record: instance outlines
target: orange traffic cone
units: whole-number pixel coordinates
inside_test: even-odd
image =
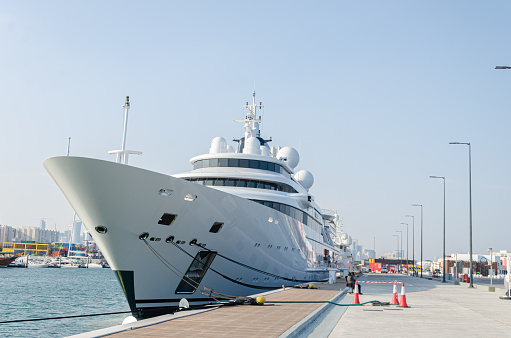
[[[408,307],[406,300],[405,290],[404,281],[402,284],[401,295],[401,297],[399,307]]]
[[[360,304],[359,297],[358,281],[356,281],[355,284],[354,298],[353,299],[352,304]]]
[[[393,305],[397,305],[399,304],[397,292],[397,287],[396,283],[398,282],[394,281],[393,292],[393,296],[392,300],[390,304]]]

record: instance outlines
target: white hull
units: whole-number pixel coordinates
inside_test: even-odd
[[[191,305],[204,304],[213,300],[199,291],[191,293],[180,293],[176,291],[184,273],[190,266],[198,252],[208,249],[218,253],[200,283],[215,291],[234,296],[242,296],[307,281],[326,279],[328,275],[326,269],[320,266],[325,245],[319,232],[276,210],[228,193],[181,179],[133,167],[100,160],[72,157],[54,157],[45,161],[44,166],[60,188],[98,245],[113,270],[117,273],[132,311],[139,316],[148,316],[166,312],[176,307],[181,298],[187,298]],[[177,215],[175,221],[168,226],[157,223],[165,212]],[[214,222],[223,222],[223,226],[217,234],[209,231]],[[206,244],[204,248],[189,243],[193,240]],[[170,196],[164,196],[157,193],[162,189],[171,192]],[[187,194],[197,196],[194,201],[184,200]],[[146,242],[138,237],[143,233],[150,234]],[[99,226],[107,229],[106,233],[100,233],[95,229]],[[165,241],[169,236],[175,236],[172,244]],[[181,240],[185,244],[175,244]]]
[[[48,268],[49,266],[49,264],[38,264],[34,263],[34,264],[29,263],[28,266],[28,268]]]

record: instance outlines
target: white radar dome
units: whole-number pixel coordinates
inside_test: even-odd
[[[314,179],[313,174],[306,170],[301,170],[294,174],[294,176],[295,180],[299,183],[308,191],[312,186],[314,182]]]
[[[343,245],[348,246],[352,244],[352,237],[345,233],[342,233],[340,236],[341,242]]]
[[[222,137],[216,137],[212,140],[211,145],[209,152],[211,154],[219,153],[223,153],[227,152],[227,144],[226,140]]]
[[[299,154],[297,150],[291,147],[285,147],[281,149],[280,149],[277,154],[277,159],[281,159],[283,160],[293,169],[298,165],[300,158]]]
[[[271,156],[270,154],[270,150],[268,146],[260,146],[261,154],[261,155],[266,156]]]
[[[259,139],[258,139],[255,137],[249,137],[249,138],[245,140],[245,145],[243,151],[243,153],[248,154],[255,154],[259,155],[261,154],[260,143]]]

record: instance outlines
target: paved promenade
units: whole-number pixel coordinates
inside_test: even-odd
[[[348,307],[342,316],[330,333],[329,337],[353,336],[358,337],[481,337],[511,337],[511,301],[498,299],[505,291],[499,288],[496,292],[483,291],[479,289],[468,289],[468,284],[456,285],[412,277],[404,276],[371,274],[365,276],[363,280],[372,281],[392,281],[405,282],[407,301],[409,308],[401,308],[393,306],[378,307],[374,306]],[[362,289],[363,293],[360,297],[361,302],[375,300],[390,302],[392,294],[392,284],[363,284]],[[344,302],[351,302],[352,295],[345,297]],[[398,295],[402,288],[398,287]],[[311,336],[325,336],[312,334]]]

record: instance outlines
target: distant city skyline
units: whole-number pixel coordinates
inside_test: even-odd
[[[168,174],[192,170],[188,158],[208,152],[211,140],[218,135],[228,140],[241,135],[242,126],[232,120],[244,118],[243,104],[250,99],[255,86],[257,102],[262,101],[262,135],[273,139],[272,146],[292,146],[300,152],[301,161],[297,168],[310,170],[316,180],[310,191],[322,208],[339,211],[344,230],[367,249],[372,249],[375,236],[377,258],[396,249],[395,231],[407,231],[402,222],[409,223],[409,251],[412,258],[412,221],[404,215],[415,215],[415,259],[420,261],[420,210],[411,204],[424,205],[424,260],[442,256],[443,197],[441,185],[428,177],[435,174],[446,178],[446,252],[469,252],[468,149],[448,145],[454,141],[472,143],[473,251],[482,255],[489,248],[510,249],[508,239],[511,210],[507,205],[511,197],[511,168],[509,126],[511,122],[511,70],[495,70],[495,66],[511,66],[508,15],[511,3],[504,1],[486,3],[473,1],[381,2],[372,0],[361,3],[344,1],[315,3],[305,2],[177,2],[173,1],[131,2],[3,2],[0,15],[1,67],[0,96],[0,224],[16,227],[35,227],[46,217],[46,229],[63,231],[73,221],[74,211],[41,164],[47,157],[65,155],[71,136],[70,155],[116,161],[107,151],[121,147],[124,97],[130,96],[131,106],[126,147],[144,152],[142,156],[130,157],[130,165]]]

